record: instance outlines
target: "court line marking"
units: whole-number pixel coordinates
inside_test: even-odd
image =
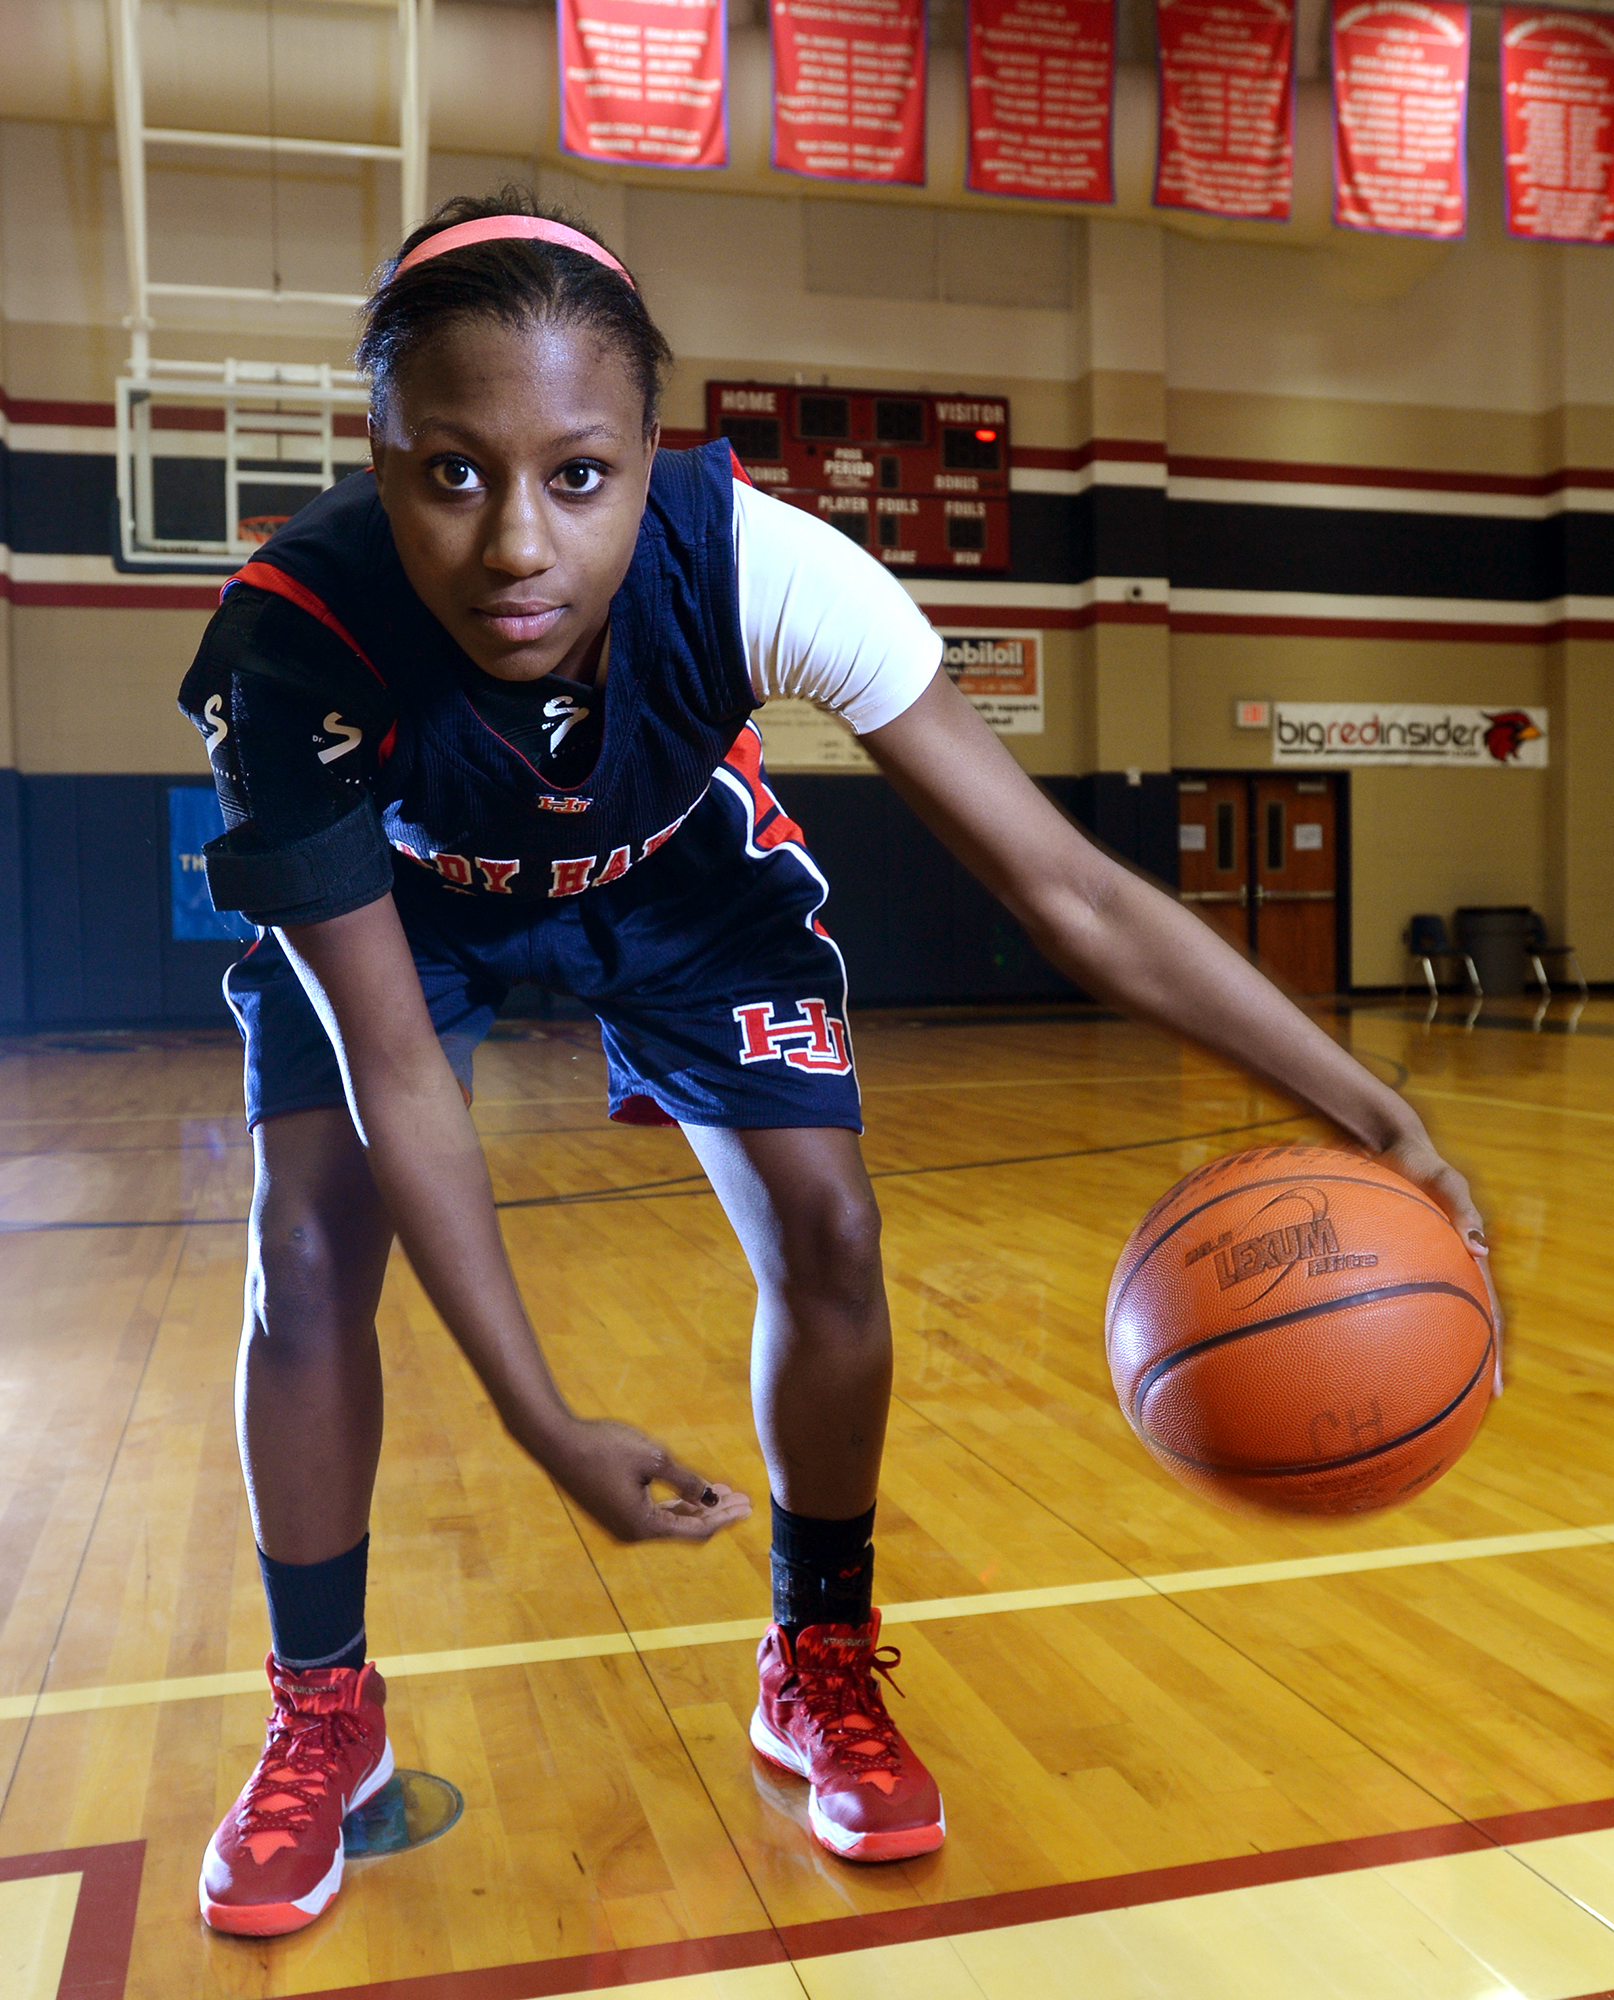
[[[1245,1073],[1230,1065],[1226,1070],[1184,1074],[1175,1072],[1076,1077],[1036,1077],[927,1083],[862,1085],[864,1095],[943,1091],[1065,1087],[1107,1087],[1118,1084],[1235,1084],[1258,1092],[1263,1086],[1251,1084]],[[242,1112],[239,1106],[223,1111],[105,1115],[88,1111],[77,1115],[0,1117],[0,1128],[18,1126],[110,1125],[151,1122],[202,1124],[241,1120]],[[599,1089],[576,1093],[559,1093],[552,1096],[477,1100],[472,1109],[525,1108],[603,1101],[604,1084]],[[608,1133],[625,1128],[602,1119],[598,1129]]]
[[[1256,1092],[1263,1087],[1252,1083],[1244,1072],[1230,1065],[1225,1071],[1206,1071],[1196,1076],[1172,1072],[1091,1076],[1040,1076],[1006,1079],[981,1079],[924,1083],[859,1084],[862,1096],[893,1094],[1038,1088],[1098,1088],[1121,1084],[1206,1083],[1234,1084]],[[576,1099],[525,1098],[507,1099],[477,1099],[475,1108],[485,1109],[529,1106]]]
[[[1156,1597],[1464,1561],[1614,1545],[1614,1521],[1590,1526],[1352,1551],[1207,1569],[1108,1578],[1082,1583],[918,1601],[884,1607],[883,1627]],[[378,1665],[386,1678],[404,1678],[757,1641],[763,1621],[753,1619],[576,1635],[570,1637],[379,1658]],[[57,1690],[0,1698],[0,1722],[259,1692],[265,1687],[260,1670]]]
[[[1305,1929],[1329,1925],[1333,1949],[1372,1946],[1405,1949],[1413,1935],[1401,1897],[1463,1955],[1463,1991],[1539,1996],[1563,1991],[1563,1959],[1542,1980],[1532,1944],[1544,1925],[1556,1925],[1562,1948],[1566,1902],[1583,1917],[1566,1951],[1576,1982],[1608,1971],[1610,1916],[1563,1881],[1565,1854],[1602,1856],[1607,1846],[1590,1847],[1614,1823],[1614,1801],[1604,1800],[1220,1858],[834,1917],[476,1969],[442,1971],[289,1996],[289,2000],[512,2000],[603,1991],[737,2000],[799,1994],[1010,1992],[1137,1994],[1138,1966],[1183,1965],[1182,1914],[1226,1944],[1230,1919],[1259,1958],[1249,1991],[1276,1991],[1264,1945],[1301,1915],[1283,1889],[1306,1884],[1312,1891]],[[1298,1969],[1308,1994],[1345,1992],[1316,1958]],[[1363,1902],[1347,1878],[1371,1874],[1397,1898],[1388,1905]],[[1115,1919],[1089,1970],[1088,1923]],[[1018,1933],[1027,1948],[1018,1966],[1003,1957]],[[852,1962],[826,1981],[817,1969],[832,1958]],[[1003,1943],[980,1953],[968,1942],[995,1934]],[[1530,1846],[1554,1842],[1551,1860],[1532,1859]],[[1607,1986],[1580,2000],[1612,2000]]]
[[[1409,1097],[1423,1097],[1442,1102],[1468,1104],[1517,1112],[1525,1111],[1597,1122],[1614,1123],[1614,1113],[1594,1111],[1590,1109],[1460,1092],[1449,1092],[1427,1089],[1420,1085],[1409,1084],[1403,1093]]]
[[[869,1180],[879,1181],[1066,1161],[1198,1143],[1217,1138],[1305,1122],[1316,1115],[1302,1110],[1215,1128],[1100,1146],[1066,1148],[1052,1152],[869,1170]],[[535,1210],[621,1201],[716,1196],[704,1173],[698,1171],[648,1182],[554,1194],[495,1199],[495,1211]],[[0,1218],[0,1236],[150,1228],[177,1229],[247,1225],[247,1216],[185,1216],[162,1218],[65,1219],[52,1221]]]

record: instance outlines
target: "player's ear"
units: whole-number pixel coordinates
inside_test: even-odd
[[[372,464],[378,477],[381,475],[386,451],[386,443],[383,429],[377,418],[376,414],[373,410],[367,413],[366,424]]]

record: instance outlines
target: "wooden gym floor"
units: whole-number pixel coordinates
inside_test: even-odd
[[[1153,1196],[1213,1153],[1321,1130],[1266,1090],[1144,1031],[1096,1016],[864,1018],[858,1039],[898,1340],[897,1390],[879,1524],[880,1595],[902,1652],[900,1719],[942,1779],[951,1835],[939,1856],[875,1870],[837,1864],[807,1840],[800,1788],[770,1775],[747,1750],[754,1639],[766,1612],[766,1513],[705,1551],[613,1548],[508,1447],[406,1268],[395,1261],[382,1309],[390,1420],[374,1523],[370,1635],[388,1673],[398,1762],[447,1775],[466,1795],[464,1820],[433,1846],[352,1867],[340,1904],[300,1938],[255,1946],[206,1934],[193,1901],[200,1850],[261,1742],[265,1621],[233,1448],[230,1386],[250,1167],[229,1036],[37,1038],[0,1047],[0,1986],[4,2000],[342,1994],[374,2000],[521,2000],[600,1987],[667,2000],[1026,2000],[1026,1996],[1267,2000],[1557,2000],[1614,1989],[1614,1271],[1614,1002],[1487,1010],[1475,1026],[1387,1003],[1324,1018],[1411,1097],[1482,1190],[1511,1321],[1509,1392],[1456,1472],[1405,1511],[1341,1525],[1253,1522],[1207,1510],[1151,1465],[1118,1416],[1102,1359],[1101,1301],[1119,1243]],[[678,1133],[607,1125],[597,1038],[586,1024],[512,1033],[479,1057],[477,1106],[518,1271],[573,1398],[656,1429],[701,1467],[766,1494],[745,1400],[749,1287],[739,1254]]]

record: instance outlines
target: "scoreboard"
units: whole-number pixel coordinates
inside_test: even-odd
[[[1003,571],[1009,567],[1009,410],[1007,400],[910,392],[712,381],[707,384],[707,435],[726,437],[754,484],[783,500],[819,515],[891,567],[976,572]]]

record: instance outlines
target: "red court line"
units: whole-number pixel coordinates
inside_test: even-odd
[[[0,1858],[0,1881],[80,1872],[82,1879],[56,2000],[123,2000],[146,1842],[139,1841]]]
[[[929,1940],[1277,1883],[1310,1879],[1614,1827],[1614,1798],[1285,1849],[758,1931],[465,1972],[448,1972],[291,1996],[289,2000],[535,2000],[697,1973],[837,1955],[886,1945]],[[1611,2000],[1608,1995],[1587,1995],[1582,2000]]]
[[[779,1933],[769,1930],[602,1952],[501,1967],[409,1977],[292,1996],[290,2000],[549,2000],[554,1996],[788,1961]]]

